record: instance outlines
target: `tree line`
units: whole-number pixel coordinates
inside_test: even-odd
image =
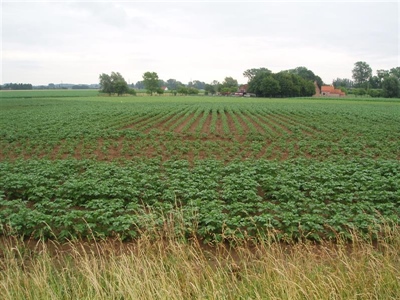
[[[373,75],[372,69],[368,63],[361,61],[359,61],[354,64],[354,68],[352,70],[352,78],[353,80],[345,78],[336,78],[333,82],[334,87],[340,89],[348,94],[361,95],[368,95],[372,97],[380,97],[393,98],[400,97],[400,67],[397,67],[386,70],[382,69],[376,70],[376,75]]]
[[[293,69],[279,72],[274,74],[269,70],[265,68],[251,69],[244,71],[243,75],[248,78],[248,83],[240,85],[237,80],[231,77],[227,77],[221,82],[214,80],[210,83],[206,83],[198,80],[190,81],[187,85],[175,79],[169,79],[165,81],[159,78],[157,72],[145,72],[141,80],[136,83],[129,86],[119,72],[113,72],[109,75],[104,73],[99,76],[101,91],[110,95],[113,94],[121,95],[128,92],[133,88],[144,90],[150,95],[157,94],[162,94],[166,89],[171,94],[194,95],[199,94],[199,90],[204,90],[205,95],[213,95],[217,93],[221,95],[229,95],[238,92],[252,93],[261,97],[288,97],[311,96],[315,94],[315,81],[320,87],[323,83],[322,80],[311,71],[304,67],[300,67]],[[244,87],[241,92],[240,86]],[[131,90],[130,94],[135,94]]]
[[[1,89],[6,90],[32,90],[33,88],[32,84],[24,83],[6,83],[8,84],[0,85],[0,91]]]

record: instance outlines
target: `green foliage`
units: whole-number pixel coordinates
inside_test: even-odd
[[[242,237],[255,237],[273,232],[279,239],[307,237],[311,239],[333,238],[337,233],[346,236],[354,229],[378,235],[380,222],[399,220],[399,174],[400,140],[398,100],[362,98],[352,99],[250,99],[219,97],[149,97],[105,97],[63,98],[1,98],[0,107],[0,222],[5,232],[10,228],[18,235],[51,237],[53,233],[60,238],[119,236],[125,239],[138,237],[145,231],[164,230],[166,219],[187,238],[194,234],[207,241],[224,240],[227,236]]]
[[[260,72],[256,75],[249,82],[248,91],[254,93],[258,96],[265,97],[290,97],[311,96],[315,94],[315,87],[313,81],[307,80],[298,75],[295,74],[288,71],[285,71],[274,74],[264,72]]]
[[[400,97],[400,79],[395,76],[389,76],[384,79],[382,84],[383,92],[384,97],[391,98],[395,98]]]
[[[6,83],[8,84],[0,85],[0,90],[32,90],[32,84],[16,83]]]
[[[212,94],[212,95],[216,93],[216,89],[215,86],[214,86],[210,84],[206,84],[205,87],[205,92],[208,94]]]
[[[334,80],[333,81],[333,86],[336,88],[341,88],[343,87],[347,89],[351,89],[353,86],[353,81],[349,80],[351,79],[343,78],[338,78]]]
[[[130,88],[127,90],[127,94],[134,95],[135,97],[136,93],[136,90],[132,88]]]
[[[243,76],[248,78],[248,81],[251,81],[257,74],[262,73],[268,74],[272,74],[272,73],[269,69],[265,68],[251,68],[253,69],[249,69],[243,72]]]
[[[232,92],[236,92],[238,88],[238,84],[237,80],[232,78],[233,77],[226,77],[222,83],[222,84],[218,86],[220,92],[225,93]],[[224,92],[221,91],[224,90]]]
[[[321,88],[321,87],[323,84],[323,83],[322,79],[318,76],[315,75],[312,71],[307,69],[306,67],[301,66],[294,69],[288,70],[288,72],[299,76],[305,80],[313,82],[316,81],[318,86]],[[314,92],[315,94],[315,89]]]
[[[354,82],[357,87],[364,88],[368,88],[367,84],[369,80],[372,75],[372,70],[370,66],[365,62],[359,61],[360,62],[356,62],[352,71]]]
[[[71,160],[57,161],[32,160],[0,163],[0,221],[3,228],[10,228],[12,234],[37,237],[41,236],[50,237],[54,235],[60,238],[119,236],[123,238],[135,238],[144,230],[161,231],[164,225],[164,216],[170,216],[178,213],[183,218],[184,234],[188,235],[195,234],[206,240],[219,240],[225,237],[242,237],[243,231],[252,236],[267,234],[268,229],[275,231],[278,239],[308,237],[315,240],[351,235],[352,230],[377,237],[381,222],[398,222],[400,215],[400,164],[396,161],[353,160],[318,162],[299,160],[281,163],[262,160],[242,162],[238,161],[225,165],[215,160],[196,161],[193,168],[184,160],[168,161],[162,164],[152,161],[121,164]]]
[[[99,75],[100,84],[101,88],[101,92],[111,95],[116,93],[119,96],[127,92],[128,90],[128,85],[127,83],[120,73],[116,72],[112,72],[111,75],[106,74],[104,73]]]
[[[153,72],[147,72],[143,74],[143,82],[144,86],[149,94],[151,95],[156,92],[160,87],[159,83],[159,79],[157,73]]]

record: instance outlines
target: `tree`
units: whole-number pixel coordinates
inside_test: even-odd
[[[111,96],[112,93],[114,93],[111,78],[111,76],[107,74],[103,73],[99,75],[100,86],[100,90],[101,92],[109,94]]]
[[[156,92],[159,87],[159,79],[157,73],[153,72],[147,72],[143,74],[143,82],[146,89],[148,93],[152,94],[151,95],[155,92]]]
[[[289,70],[289,73],[297,75],[304,79],[312,82],[316,81],[320,89],[323,84],[323,82],[322,80],[319,76],[315,75],[312,71],[303,66],[301,66],[294,69]]]
[[[145,87],[143,81],[138,81],[135,85],[136,88],[139,89],[145,89]]]
[[[333,81],[333,85],[335,88],[344,87],[347,89],[349,89],[353,87],[353,81],[349,80],[351,79],[343,78],[338,78],[334,80]]]
[[[352,71],[352,76],[357,87],[363,87],[368,89],[368,81],[369,79],[372,75],[372,70],[370,66],[365,62],[359,61],[360,62],[356,62],[354,67]]]
[[[112,72],[111,75],[110,75],[103,73],[99,75],[99,77],[101,92],[109,94],[110,96],[115,93],[119,96],[127,92],[128,90],[128,85],[124,78],[123,77],[119,72]]]
[[[265,73],[270,74],[272,73],[269,69],[265,68],[251,68],[253,69],[249,69],[243,72],[243,76],[248,78],[248,81],[250,81],[259,73]]]
[[[390,74],[388,70],[380,69],[381,70],[377,70],[376,72],[377,74],[378,79],[379,77],[380,82],[382,82],[384,78],[390,75]]]
[[[280,87],[279,82],[269,75],[269,76],[266,77],[262,79],[261,84],[260,91],[261,91],[263,96],[270,97],[276,97],[280,92]]]
[[[238,82],[237,80],[232,78],[233,77],[226,77],[224,81],[223,81],[221,85],[219,85],[219,91],[223,91],[221,90],[224,89],[226,90],[227,87],[230,91],[237,91],[238,86]]]
[[[128,91],[128,85],[124,78],[123,77],[119,72],[112,72],[110,78],[111,76],[111,80],[114,91],[115,94],[116,92],[118,96],[122,95]]]
[[[188,94],[191,95],[197,95],[199,92],[199,90],[193,87],[189,87],[188,89],[187,87]]]
[[[383,93],[384,97],[391,98],[393,98],[400,97],[400,82],[398,78],[396,76],[392,75],[385,78],[382,83]]]
[[[166,85],[169,90],[176,90],[180,87],[178,86],[184,85],[181,82],[174,79],[169,79],[166,81]]]
[[[200,80],[195,80],[193,81],[192,81],[188,83],[188,87],[192,87],[200,90],[201,89],[205,89],[205,82],[199,81]]]
[[[205,84],[205,92],[208,96],[208,94],[212,94],[212,95],[216,93],[216,90],[214,86],[210,84]]]
[[[400,78],[400,67],[398,67],[390,69],[390,75],[392,75],[398,78],[399,80]]]
[[[189,93],[189,89],[183,85],[181,86],[179,86],[177,90],[177,93],[180,94],[187,95]]]

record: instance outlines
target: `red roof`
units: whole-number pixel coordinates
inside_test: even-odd
[[[336,89],[332,86],[322,86],[321,89],[321,93],[325,93],[336,94],[343,96],[346,94],[339,89]]]

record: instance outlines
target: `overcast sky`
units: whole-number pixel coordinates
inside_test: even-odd
[[[301,66],[307,67],[329,84],[336,78],[351,78],[351,71],[356,61],[366,61],[376,73],[376,69],[388,69],[400,66],[399,51],[399,4],[396,0],[391,2],[303,1],[280,2],[262,1],[255,2],[233,1],[189,1],[140,2],[134,1],[3,1],[1,5],[2,28],[1,35],[2,49],[0,82],[5,83],[13,82],[38,84],[59,83],[98,83],[99,73],[120,72],[130,83],[140,81],[144,72],[149,71],[157,72],[160,78],[165,80],[173,78],[186,83],[191,80],[200,80],[208,83],[214,80],[222,81],[228,75],[243,83],[247,82],[242,74],[246,69],[264,67],[276,72]]]

